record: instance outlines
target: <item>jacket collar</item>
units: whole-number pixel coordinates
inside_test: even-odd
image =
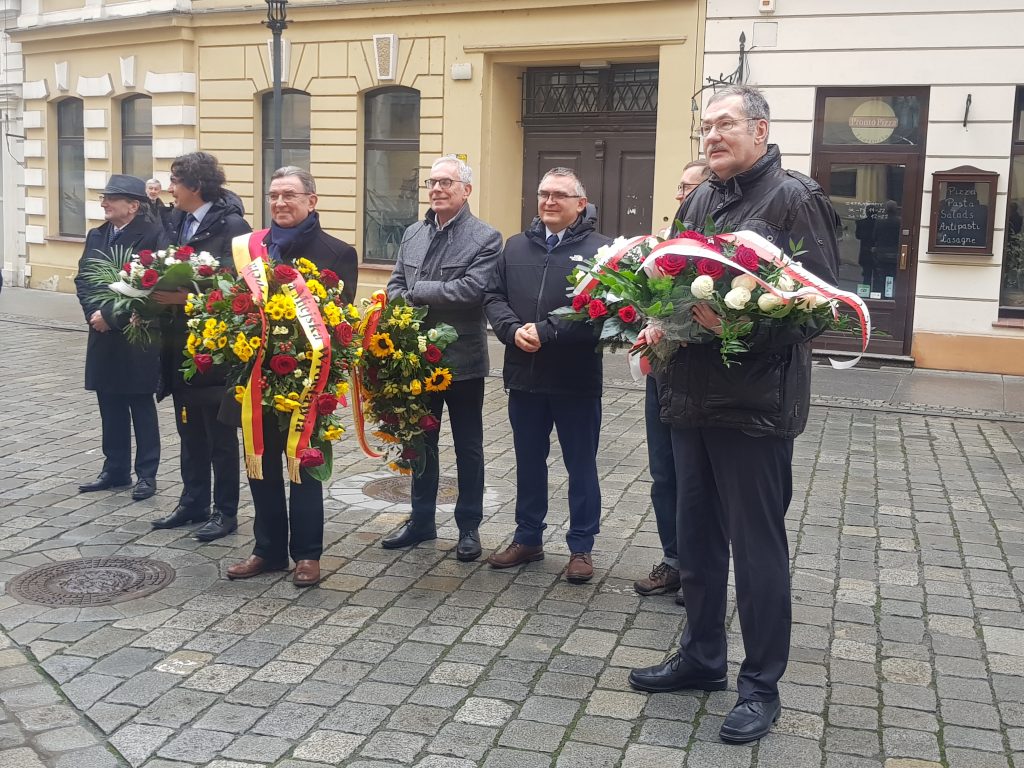
[[[710,181],[716,188],[734,193],[741,196],[743,189],[753,186],[759,179],[772,170],[781,168],[781,153],[777,145],[769,143],[765,154],[760,158],[748,169],[724,182],[712,174]]]
[[[438,226],[436,212],[429,208],[426,213],[424,219],[425,223],[431,227],[434,232],[449,231],[453,229],[463,219],[471,214],[468,200],[450,221],[442,227]]]
[[[584,239],[595,230],[597,214],[596,207],[588,203],[581,215],[566,230],[556,249],[562,248],[563,246],[576,243]],[[546,248],[547,228],[539,217],[535,217],[530,227],[525,233],[528,239]]]

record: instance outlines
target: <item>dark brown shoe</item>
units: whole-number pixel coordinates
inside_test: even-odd
[[[593,575],[593,569],[591,553],[572,553],[570,557],[569,563],[565,571],[565,576],[568,581],[572,583],[584,583],[590,580]]]
[[[544,556],[543,545],[535,546],[527,546],[514,541],[503,552],[495,553],[488,557],[487,561],[492,568],[501,569],[513,567],[525,563],[542,560]]]
[[[250,555],[246,560],[228,567],[227,572],[227,577],[231,580],[251,578],[265,572],[287,570],[287,561],[283,564],[272,564],[260,557],[255,555]]]
[[[298,587],[309,587],[317,584],[321,580],[319,561],[306,559],[297,561],[293,576],[293,583]]]
[[[680,587],[680,575],[678,570],[663,562],[655,565],[648,577],[634,582],[634,588],[637,593],[643,596],[657,595],[677,591]]]

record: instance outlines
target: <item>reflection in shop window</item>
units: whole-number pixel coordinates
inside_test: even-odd
[[[395,262],[404,230],[418,219],[418,188],[419,176],[420,96],[418,91],[407,88],[387,88],[368,93],[365,98],[364,155],[364,260],[374,262]]]
[[[1024,225],[1024,159],[1024,87],[1018,89],[1015,114],[1014,142],[1012,146],[1012,153],[1008,192],[1007,215],[1005,224],[1000,297],[1000,315],[1006,317],[1024,317]]]
[[[311,102],[309,94],[298,90],[284,90],[282,94],[282,128],[281,143],[282,153],[281,167],[295,166],[310,171]],[[277,170],[274,164],[273,106],[273,92],[268,92],[262,96],[262,166],[263,172],[262,193],[268,190],[273,173]],[[270,226],[270,216],[269,205],[265,199],[265,193],[256,196],[263,200],[263,220],[265,226]]]
[[[81,99],[69,98],[57,103],[58,164],[58,231],[61,236],[85,237],[85,196],[83,103]]]
[[[152,151],[152,98],[140,95],[123,100],[121,104],[122,173],[148,180],[152,175],[153,170]]]

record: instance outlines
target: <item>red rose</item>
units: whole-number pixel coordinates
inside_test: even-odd
[[[428,344],[424,353],[424,358],[428,363],[435,364],[441,361],[442,355],[441,350],[436,346],[432,344]]]
[[[177,249],[174,255],[178,261],[188,261],[195,252],[194,248],[186,245]]]
[[[251,294],[247,293],[243,293],[235,296],[232,301],[232,310],[235,314],[240,315],[247,314],[253,311],[254,308]]]
[[[194,356],[194,361],[197,371],[201,374],[208,372],[212,368],[213,362],[212,355],[205,353],[199,353]]]
[[[636,321],[638,314],[634,307],[628,305],[623,307],[618,311],[618,315],[621,321],[627,323],[632,323]]]
[[[139,263],[144,267],[150,267],[155,261],[152,251],[148,250],[139,251],[138,258]]]
[[[756,273],[759,265],[759,258],[756,252],[752,249],[744,245],[739,245],[734,253],[733,258],[735,262],[749,271]]]
[[[352,326],[345,322],[341,322],[334,330],[335,337],[339,343],[345,346],[349,345],[352,342],[354,333]]]
[[[409,461],[413,461],[417,459],[419,455],[414,449],[410,448],[405,448],[401,454],[401,458]]]
[[[212,277],[215,273],[214,267],[207,265],[200,265],[197,269],[197,274],[201,277]]]
[[[332,288],[337,287],[340,283],[340,279],[336,273],[329,269],[325,269],[320,271],[320,280],[323,285],[328,288]]]
[[[381,415],[380,419],[383,424],[391,426],[396,426],[401,422],[398,416],[392,413],[388,412]]]
[[[261,319],[259,314],[254,312],[246,315],[246,319],[245,324],[255,326],[261,324]]]
[[[665,253],[656,257],[655,262],[656,266],[664,275],[674,277],[680,274],[688,266],[688,261],[685,256],[669,253]]]
[[[279,264],[274,267],[273,274],[274,280],[281,284],[293,282],[298,276],[298,272],[290,266],[282,264]]]
[[[598,299],[593,299],[588,305],[588,314],[591,319],[598,319],[608,314],[607,308],[604,302]]]
[[[317,398],[316,405],[316,410],[318,414],[331,414],[336,410],[339,404],[338,398],[332,394],[322,394]]]
[[[678,235],[679,238],[695,240],[705,245],[708,245],[708,238],[702,233],[692,230],[686,230]]]
[[[159,273],[153,269],[146,269],[143,273],[140,281],[142,287],[148,289],[154,287],[159,280]]]
[[[697,263],[697,271],[699,275],[705,275],[709,276],[714,280],[720,279],[725,273],[725,268],[721,263],[708,259],[700,259]]]
[[[297,361],[293,357],[286,355],[275,355],[270,360],[269,364],[273,372],[280,376],[284,376],[293,372],[297,367]]]
[[[319,449],[313,448],[306,448],[300,452],[299,457],[301,467],[311,468],[320,466],[325,463],[324,455]]]
[[[224,300],[223,292],[218,289],[211,291],[208,295],[206,305],[207,312],[214,312],[213,305],[217,302]]]
[[[574,311],[579,312],[583,310],[589,303],[591,299],[590,295],[586,293],[582,293],[574,296],[572,303],[572,307]]]
[[[437,430],[440,426],[440,422],[436,417],[431,414],[426,414],[419,419],[418,424],[421,429],[428,432]]]

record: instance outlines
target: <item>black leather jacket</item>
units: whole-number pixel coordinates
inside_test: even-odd
[[[750,434],[794,438],[805,429],[810,401],[810,340],[822,332],[825,326],[775,327],[760,323],[745,340],[751,349],[737,357],[730,367],[722,365],[718,342],[681,347],[671,363],[660,392],[663,421],[679,427],[722,427],[739,429]],[[720,231],[749,230],[761,235],[788,252],[790,241],[801,241],[805,252],[799,259],[807,270],[835,285],[838,266],[837,228],[840,220],[817,182],[801,174],[782,169],[778,146],[769,144],[767,153],[750,169],[722,183],[714,176],[695,190],[682,205],[676,217],[694,228],[702,228],[709,215]]]

